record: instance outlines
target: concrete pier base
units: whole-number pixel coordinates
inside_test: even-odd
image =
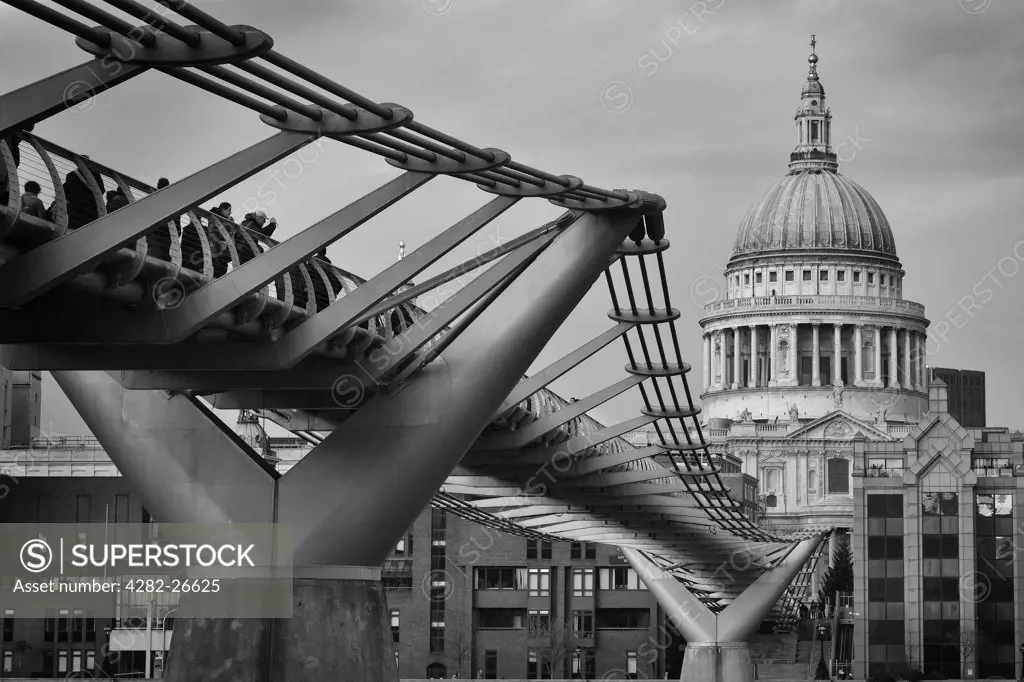
[[[721,643],[709,642],[689,642],[685,648],[681,675],[680,679],[684,682],[751,682],[755,679],[753,667],[748,645],[744,642]]]
[[[186,619],[176,623],[173,650],[164,679],[173,682],[336,682],[343,680],[356,680],[368,682],[397,682],[398,674],[390,629],[389,612],[383,587],[378,576],[376,580],[295,578],[293,619]]]

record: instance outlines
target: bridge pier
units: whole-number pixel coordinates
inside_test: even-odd
[[[334,682],[338,680],[397,681],[386,599],[380,580],[380,566],[391,549],[468,450],[556,330],[603,271],[638,219],[637,211],[623,210],[589,215],[569,227],[432,362],[411,377],[398,392],[376,394],[284,476],[278,475],[194,397],[160,391],[128,391],[103,372],[53,372],[56,379],[124,476],[131,481],[155,518],[164,523],[283,523],[291,525],[295,567],[294,616],[289,620],[208,619],[179,624],[166,677],[170,682]]]
[[[768,569],[724,610],[717,614],[712,612],[680,582],[654,564],[635,549],[620,546],[620,551],[641,578],[686,641],[680,680],[684,682],[753,682],[755,678],[752,661],[746,640],[754,632],[824,538],[819,536],[801,542],[778,564]]]

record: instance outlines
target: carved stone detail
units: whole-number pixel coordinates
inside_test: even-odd
[[[850,438],[853,434],[853,430],[851,426],[844,421],[836,421],[826,426],[824,433],[825,438]]]

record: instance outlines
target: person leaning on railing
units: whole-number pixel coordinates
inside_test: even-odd
[[[21,210],[22,214],[32,216],[43,220],[47,219],[47,210],[43,202],[38,196],[41,191],[40,185],[35,181],[27,181],[24,187],[24,193],[21,200]]]

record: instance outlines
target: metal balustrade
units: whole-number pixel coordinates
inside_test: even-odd
[[[8,164],[6,189],[10,196],[7,207],[0,206],[0,236],[6,244],[5,260],[15,257],[18,251],[33,249],[106,214],[106,192],[121,192],[133,202],[158,190],[146,183],[78,155],[58,145],[28,133],[16,133],[0,142],[0,152],[18,145],[18,165]],[[123,247],[97,269],[109,272],[109,286],[105,287],[95,278],[80,278],[74,283],[95,293],[124,296],[115,290],[136,279],[159,282],[130,303],[144,303],[148,295],[158,307],[175,307],[183,297],[278,245],[278,241],[196,206],[164,224],[153,227],[131,247]],[[293,267],[248,299],[276,327],[296,322],[323,309],[364,284],[367,280],[316,257]],[[393,338],[425,315],[425,311],[410,303],[402,303],[362,322],[363,332],[383,342]],[[21,213],[20,191],[30,179],[41,185],[40,198],[48,208],[48,220]],[[244,336],[261,336],[264,330],[261,324],[213,321],[211,327],[224,326]],[[82,181],[87,191],[69,202],[63,187],[70,181]],[[81,203],[87,197],[93,205]]]

